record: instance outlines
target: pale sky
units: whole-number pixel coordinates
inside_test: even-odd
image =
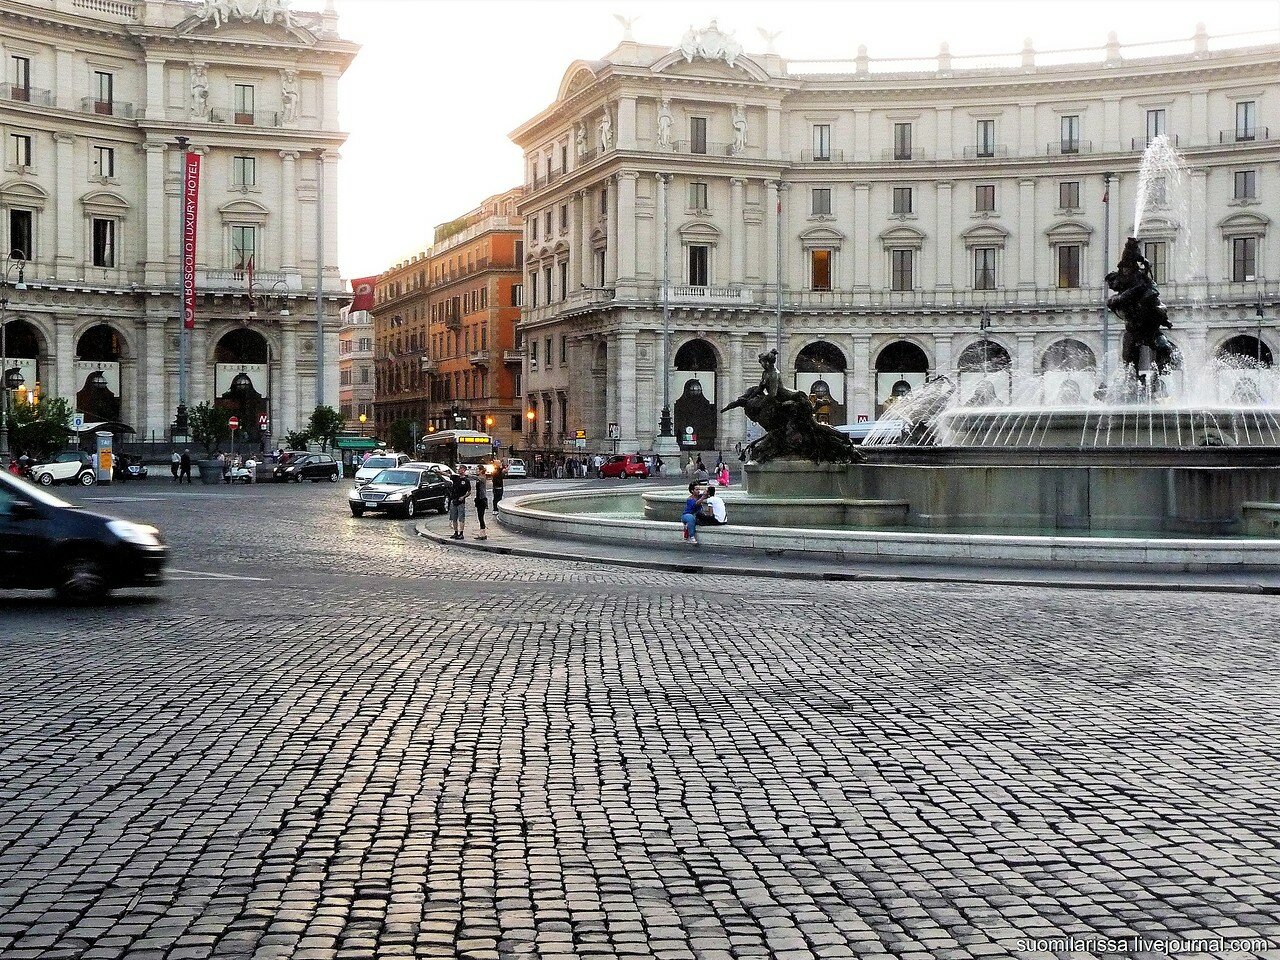
[[[633,31],[638,42],[675,46],[688,26],[702,27],[716,17],[722,30],[733,31],[749,54],[764,51],[758,28],[781,32],[776,49],[785,58],[852,58],[863,43],[871,57],[933,57],[945,39],[954,55],[1015,52],[1029,36],[1038,50],[1102,46],[1112,29],[1123,44],[1190,37],[1201,20],[1211,35],[1280,28],[1280,0],[844,0],[718,0],[337,0],[341,34],[364,47],[341,85],[341,123],[350,134],[340,166],[340,265],[345,278],[374,275],[430,244],[433,226],[463,214],[484,198],[521,183],[522,157],[507,134],[552,102],[565,70],[573,60],[600,58],[618,44],[623,30],[612,14],[638,18]],[[296,7],[317,9],[319,0],[302,0]]]

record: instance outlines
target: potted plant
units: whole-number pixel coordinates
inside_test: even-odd
[[[206,457],[197,463],[202,484],[214,484],[221,483],[223,479],[223,464],[215,459],[215,452],[219,443],[230,435],[228,416],[225,411],[217,409],[207,402],[202,402],[193,408],[189,416],[189,426],[194,442],[203,447]]]

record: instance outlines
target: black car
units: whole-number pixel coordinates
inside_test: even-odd
[[[350,510],[356,518],[368,512],[396,513],[408,519],[428,509],[435,509],[442,513],[447,511],[452,485],[450,481],[435,471],[409,468],[389,468],[380,472],[368,483],[360,487],[353,487],[348,497]]]
[[[325,480],[336,482],[340,476],[340,465],[333,457],[325,454],[301,454],[289,458],[273,468],[272,481],[283,482],[309,480],[316,483]]]
[[[34,485],[8,475],[0,474],[0,587],[16,589],[55,589],[61,597],[76,601],[100,600],[111,590],[124,587],[160,585],[168,551],[156,528],[82,510],[48,493]]]

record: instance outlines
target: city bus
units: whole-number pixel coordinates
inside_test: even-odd
[[[446,430],[427,434],[418,441],[418,459],[428,462],[443,463],[455,469],[460,463],[472,466],[489,463],[493,457],[493,442],[489,435],[475,431],[459,430]]]

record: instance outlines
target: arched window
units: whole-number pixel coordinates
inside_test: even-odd
[[[1256,337],[1248,334],[1240,334],[1229,339],[1220,346],[1217,352],[1219,357],[1226,358],[1238,358],[1251,361],[1262,366],[1269,367],[1273,364],[1273,355],[1268,346]]]
[[[1077,339],[1063,339],[1052,344],[1044,353],[1041,360],[1041,371],[1080,372],[1097,370],[1096,356],[1090,347]]]
[[[982,372],[1007,369],[1011,366],[1011,357],[1005,348],[999,344],[989,340],[974,342],[963,350],[958,361],[958,371],[963,372]]]

